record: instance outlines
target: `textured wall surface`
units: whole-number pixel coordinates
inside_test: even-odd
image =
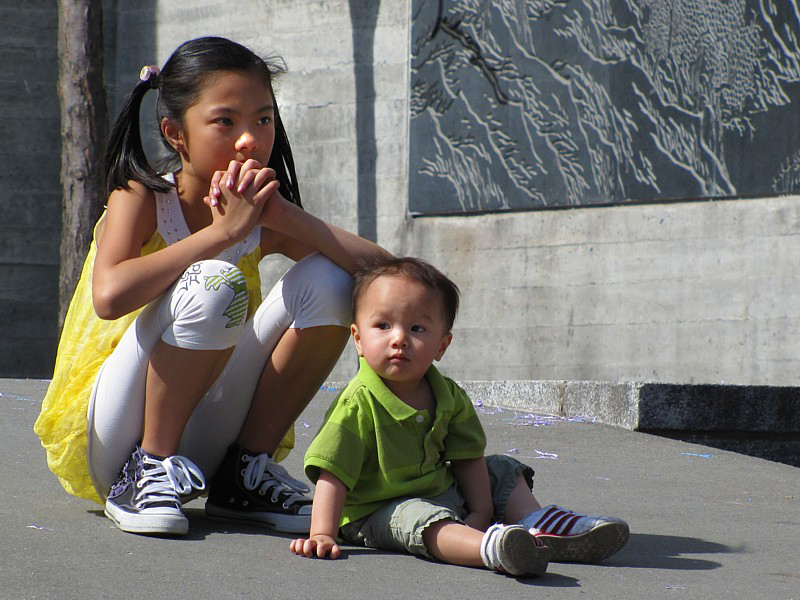
[[[0,39],[0,188],[0,278],[3,283],[0,287],[0,377],[47,377],[52,371],[57,333],[59,245],[61,193],[59,180],[60,162],[60,131],[57,89],[56,1],[35,0],[23,3],[13,0],[0,0],[0,18],[4,26]]]
[[[376,2],[288,0],[238,2],[235,10],[221,2],[169,2],[121,3],[111,29],[115,31],[112,92],[132,86],[142,64],[162,63],[180,42],[199,35],[224,34],[266,53],[280,53],[290,70],[278,83],[276,95],[293,145],[305,207],[326,220],[376,239],[394,253],[418,255],[438,265],[462,287],[463,308],[455,327],[455,340],[442,363],[447,373],[459,380],[542,379],[800,385],[800,289],[795,274],[800,241],[800,198],[791,196],[737,201],[658,204],[450,217],[408,217],[410,3],[406,0]],[[342,381],[351,375],[356,361],[350,349],[329,379]],[[268,279],[274,279],[286,263],[268,258],[263,265]],[[57,156],[47,157],[55,175],[45,197],[58,197]],[[16,176],[3,165],[3,182]],[[17,138],[16,147],[32,147],[25,138]],[[36,135],[52,135],[52,131],[45,127]],[[5,129],[15,121],[0,120]],[[20,102],[17,95],[2,102]],[[32,110],[25,102],[17,110]]]
[[[798,289],[796,283],[796,254],[800,249],[800,198],[791,198],[620,207],[474,217],[415,220],[412,250],[431,257],[458,280],[464,291],[464,308],[457,323],[456,339],[444,360],[465,379],[543,379],[636,380],[670,382],[793,385],[798,384]]]
[[[620,204],[669,199],[750,196],[800,192],[800,145],[796,137],[778,134],[800,128],[800,11],[796,0],[770,4],[744,0],[679,0],[648,2],[637,0],[569,0],[558,2],[507,2],[412,0],[410,168],[411,211],[427,214],[482,212],[559,206]]]

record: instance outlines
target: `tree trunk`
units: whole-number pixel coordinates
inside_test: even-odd
[[[61,116],[61,182],[63,190],[59,295],[59,329],[63,324],[68,305],[81,274],[82,266],[91,242],[93,229],[102,211],[105,198],[102,161],[107,130],[107,111],[103,72],[102,0],[58,0],[58,88]]]

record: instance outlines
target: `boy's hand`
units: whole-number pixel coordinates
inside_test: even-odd
[[[464,524],[484,532],[491,523],[491,519],[494,511],[488,470],[484,456],[472,459],[464,459],[451,461],[454,475],[459,488],[466,501],[466,505],[469,511]]]
[[[310,537],[309,539],[298,538],[290,542],[290,550],[295,554],[311,558],[317,557],[322,558],[329,556],[332,560],[340,557],[341,551],[334,538],[330,536],[322,534],[318,534]]]
[[[311,558],[317,557],[322,558],[328,556],[332,559],[338,558],[341,552],[335,538],[339,528],[339,524],[346,493],[345,485],[332,473],[321,469],[316,482],[312,509],[311,532],[309,539],[298,538],[290,542],[290,550],[295,554]]]

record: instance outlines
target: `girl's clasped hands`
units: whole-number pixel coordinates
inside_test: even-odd
[[[256,224],[267,225],[264,209],[269,205],[278,205],[282,199],[278,191],[280,185],[275,170],[263,166],[253,158],[243,162],[232,160],[226,171],[216,171],[212,177],[208,195],[203,200],[212,210],[213,222],[224,221],[234,239],[239,239],[247,235]]]

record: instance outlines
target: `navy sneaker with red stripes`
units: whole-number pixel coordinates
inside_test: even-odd
[[[571,562],[594,563],[601,561],[616,553],[627,543],[629,536],[629,526],[625,521],[614,517],[580,515],[570,510],[554,505],[550,505],[525,517],[521,522],[536,538],[544,542],[552,551],[550,560],[556,562]]]

